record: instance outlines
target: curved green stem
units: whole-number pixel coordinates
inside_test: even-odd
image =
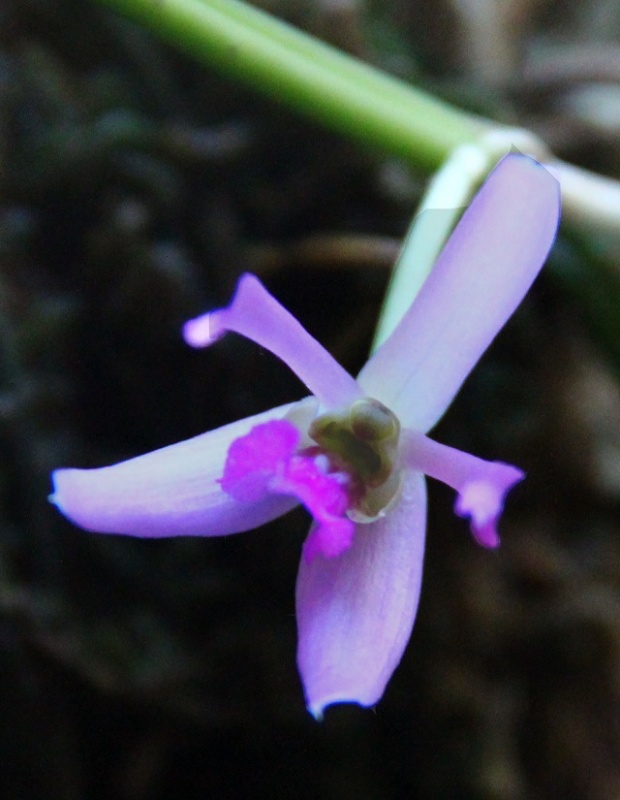
[[[406,240],[387,295],[374,347],[385,339],[415,295],[458,216],[458,207],[466,205],[473,191],[498,158],[515,146],[545,163],[561,183],[564,203],[564,218],[587,227],[617,231],[620,220],[620,184],[556,160],[532,134],[474,117],[362,62],[240,0],[98,0],[132,18],[205,63],[303,113],[309,117],[364,144],[399,156],[428,173],[440,170],[422,206],[422,211],[435,207],[445,211],[421,214]]]
[[[310,36],[279,20],[238,0],[100,0],[133,18],[187,52],[234,78],[258,89],[317,120],[364,143],[406,158],[408,162],[428,170],[437,168],[455,147],[475,139],[491,128],[491,123],[471,116]]]

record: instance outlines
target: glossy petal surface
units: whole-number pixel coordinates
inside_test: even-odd
[[[424,478],[419,472],[404,471],[402,497],[386,517],[370,524],[357,526],[352,547],[336,559],[315,558],[310,564],[302,559],[297,584],[297,613],[299,634],[298,665],[304,686],[309,710],[318,718],[328,704],[340,702],[355,702],[365,706],[373,705],[379,700],[408,642],[417,610],[421,586],[426,524],[426,490]]]
[[[88,470],[60,469],[53,474],[54,493],[50,498],[72,522],[90,531],[152,537],[185,535],[222,536],[251,529],[281,515],[298,503],[293,497],[266,493],[252,503],[239,502],[223,491],[218,481],[222,476],[228,448],[233,440],[245,434],[254,426],[271,419],[280,419],[297,405],[301,418],[311,416],[315,406],[311,401],[306,412],[303,404],[290,404],[250,417],[182,442],[109,467]]]
[[[404,426],[426,431],[432,428],[445,411],[467,375],[523,298],[542,266],[554,241],[560,213],[559,185],[546,169],[527,156],[512,153],[499,163],[465,212],[414,302],[389,339],[382,345],[360,373],[359,380],[365,392],[383,402],[395,412]]]

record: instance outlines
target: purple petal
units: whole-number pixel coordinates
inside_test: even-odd
[[[475,539],[481,546],[489,548],[497,548],[500,544],[500,538],[496,527],[503,511],[506,494],[525,477],[524,473],[516,467],[500,462],[487,462],[488,466],[487,474],[483,478],[466,481],[459,491],[455,505],[455,513],[462,517],[469,518],[471,531]]]
[[[508,491],[525,477],[523,471],[511,465],[495,461],[487,461],[460,450],[443,445],[418,432],[405,430],[402,441],[402,456],[407,466],[445,483],[458,493],[454,512],[463,517],[469,517],[472,533],[479,544],[491,548],[498,547],[500,542],[497,527]]]
[[[186,342],[194,347],[209,346],[227,331],[236,331],[269,350],[285,362],[325,407],[337,408],[349,403],[361,396],[361,390],[357,383],[303,327],[298,321],[271,296],[257,278],[246,273],[239,281],[235,295],[230,305],[187,322],[183,331]]]
[[[490,343],[521,301],[541,268],[555,238],[560,212],[559,184],[546,169],[527,156],[512,154],[503,159],[493,171],[464,214],[442,252],[416,299],[391,336],[361,371],[358,380],[367,394],[383,402],[395,412],[404,426],[426,431],[432,428],[445,411],[464,380]]]
[[[149,537],[158,537],[184,535],[221,536],[251,529],[283,514],[298,503],[294,498],[266,493],[254,503],[239,502],[223,491],[220,484],[230,443],[261,422],[281,418],[287,413],[306,427],[315,410],[315,402],[303,401],[299,404],[289,404],[239,421],[191,439],[109,467],[97,469],[60,469],[53,474],[54,492],[49,498],[73,523],[91,531]]]
[[[302,558],[297,583],[297,613],[299,634],[298,663],[309,710],[318,719],[327,705],[339,702],[354,702],[368,707],[378,701],[400,660],[411,633],[420,594],[425,536],[426,494],[424,478],[420,473],[407,470],[403,473],[402,494],[394,508],[384,517],[372,523],[357,525],[353,546],[340,556],[332,559],[316,558],[309,563]]]

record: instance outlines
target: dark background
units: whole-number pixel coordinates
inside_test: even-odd
[[[441,441],[525,467],[529,479],[510,496],[498,553],[480,550],[451,510],[453,496],[442,487],[431,485],[428,553],[419,618],[406,655],[376,710],[332,707],[319,725],[307,714],[295,665],[294,580],[308,518],[300,510],[258,531],[229,538],[150,541],[90,535],[72,527],[46,502],[51,468],[106,465],[303,395],[299,382],[269,354],[233,335],[208,352],[191,352],[179,338],[185,318],[228,301],[239,273],[252,271],[352,373],[364,363],[393,258],[423,189],[425,176],[410,173],[403,164],[351,144],[195,64],[129,23],[85,0],[2,0],[0,24],[0,796],[9,800],[171,800],[175,798],[271,798],[487,800],[615,800],[620,797],[620,443],[618,235],[565,228],[549,267],[466,385],[436,434]],[[511,0],[507,2],[263,0],[263,7],[463,107],[535,130],[561,157],[620,178],[620,13],[614,1],[570,5],[550,0]]]

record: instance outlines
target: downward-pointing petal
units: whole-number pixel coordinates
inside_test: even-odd
[[[549,172],[531,158],[513,153],[504,158],[491,174],[466,211],[446,245],[416,299],[392,335],[361,371],[358,381],[368,394],[382,401],[396,413],[403,425],[425,431],[430,429],[442,415],[476,362],[521,301],[543,264],[555,238],[560,209],[559,185]]]
[[[245,434],[254,426],[271,419],[279,419],[294,409],[294,414],[303,418],[312,416],[315,405],[311,400],[306,408],[304,403],[286,405],[223,427],[216,430],[110,467],[86,470],[74,469],[59,469],[53,474],[54,492],[49,498],[72,522],[91,531],[149,537],[186,535],[221,536],[251,529],[283,514],[296,504],[296,500],[290,497],[266,492],[252,503],[238,501],[223,491],[219,482],[222,477],[227,451],[232,441]]]
[[[365,706],[373,705],[380,699],[410,637],[420,594],[425,536],[426,494],[424,478],[420,473],[406,470],[404,474],[402,496],[393,510],[385,517],[373,523],[358,525],[352,547],[335,559],[316,558],[309,563],[302,558],[297,584],[297,611],[299,635],[298,662],[309,710],[318,719],[327,705],[339,702],[355,702]]]

